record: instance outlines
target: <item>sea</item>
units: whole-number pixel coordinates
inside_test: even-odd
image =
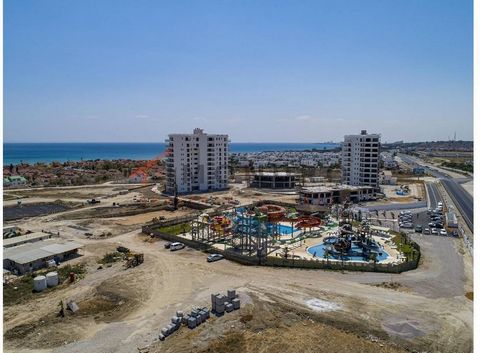
[[[124,159],[141,160],[146,160],[161,156],[165,149],[165,143],[3,143],[3,165],[25,163],[34,164],[39,162],[46,163],[56,161],[60,162],[73,161],[102,159],[107,160]],[[230,152],[235,153],[263,152],[268,151],[296,151],[315,150],[330,150],[340,146],[338,143],[329,142],[327,143],[230,143]]]

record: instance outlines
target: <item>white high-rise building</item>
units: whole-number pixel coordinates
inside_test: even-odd
[[[380,145],[380,134],[367,134],[367,130],[362,130],[360,135],[346,135],[342,147],[342,183],[355,186],[371,186],[378,190],[379,184],[379,167]]]
[[[210,191],[228,188],[228,135],[208,134],[204,133],[202,129],[196,128],[192,134],[170,134],[166,142],[166,193],[174,193],[176,187],[178,193],[186,193],[200,191]]]

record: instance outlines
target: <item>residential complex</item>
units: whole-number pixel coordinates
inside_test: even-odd
[[[360,135],[346,135],[342,147],[342,183],[354,186],[370,186],[376,189],[379,187],[379,168],[380,134],[367,134],[367,130],[362,130]]]
[[[173,194],[174,192],[183,193],[210,191],[224,189],[228,187],[228,135],[220,134],[205,134],[202,129],[196,128],[192,134],[170,134],[166,142],[167,146],[166,151],[167,156],[166,161],[166,192]]]

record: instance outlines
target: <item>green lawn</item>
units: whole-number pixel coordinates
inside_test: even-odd
[[[156,230],[160,232],[172,235],[176,235],[189,232],[191,231],[191,224],[189,223],[181,223],[175,225],[159,227],[154,230]]]

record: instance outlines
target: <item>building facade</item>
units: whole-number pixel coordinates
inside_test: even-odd
[[[379,186],[379,170],[380,134],[367,134],[367,130],[362,130],[360,135],[346,135],[342,147],[342,183],[354,186],[370,186],[378,190]]]
[[[329,206],[335,204],[340,204],[346,202],[358,202],[372,200],[375,198],[375,189],[370,186],[361,186],[339,185],[334,186],[326,186],[306,187],[301,189],[299,193],[299,203],[302,204],[324,206]]]
[[[258,188],[279,189],[291,189],[295,188],[297,174],[293,173],[283,172],[256,172],[253,177],[253,179],[250,184],[250,187]]]
[[[193,134],[170,134],[166,142],[166,192],[172,194],[176,191],[179,193],[201,192],[219,190],[224,189],[228,187],[228,154],[229,144],[228,135],[210,134],[204,133],[202,129],[198,129],[193,130]]]

